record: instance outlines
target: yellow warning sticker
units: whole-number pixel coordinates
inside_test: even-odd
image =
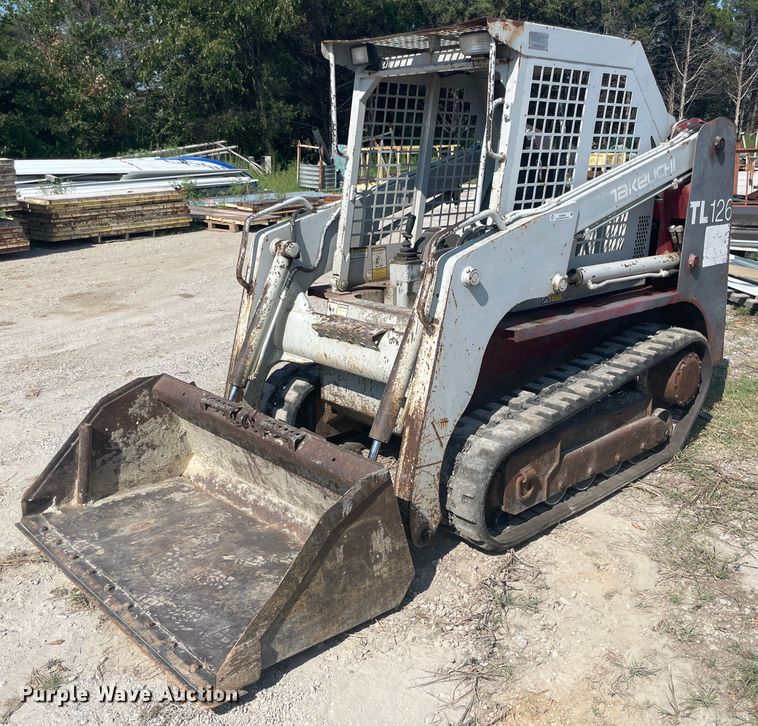
[[[387,251],[386,247],[382,246],[380,247],[373,247],[371,250],[371,277],[372,281],[384,280],[388,278]]]
[[[327,309],[329,314],[336,316],[347,317],[349,308],[348,304],[340,302],[329,301]]]

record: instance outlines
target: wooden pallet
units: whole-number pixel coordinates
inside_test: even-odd
[[[237,233],[241,232],[244,225],[236,221],[222,220],[216,220],[208,218],[203,220],[208,230],[219,230]]]

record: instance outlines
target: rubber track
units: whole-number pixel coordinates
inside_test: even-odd
[[[448,479],[446,505],[449,523],[462,538],[483,549],[502,552],[519,544],[602,499],[671,457],[683,443],[706,393],[710,379],[710,363],[706,339],[699,333],[686,329],[646,324],[635,326],[512,393],[462,417],[451,439],[452,471]],[[491,479],[502,462],[516,449],[632,380],[668,357],[691,345],[696,345],[705,359],[700,393],[682,420],[677,424],[663,455],[652,455],[637,464],[629,464],[615,475],[595,483],[584,491],[570,490],[562,501],[553,506],[541,502],[519,516],[511,516],[514,522],[497,535],[491,535],[484,521],[485,503]]]

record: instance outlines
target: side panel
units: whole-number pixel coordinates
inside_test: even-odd
[[[725,303],[727,286],[735,138],[734,125],[725,119],[717,119],[703,127],[700,133],[701,140],[697,145],[695,167],[692,176],[688,212],[685,223],[681,265],[678,280],[679,298],[691,301],[699,308],[705,318],[712,357],[715,363],[722,358],[726,308]]]

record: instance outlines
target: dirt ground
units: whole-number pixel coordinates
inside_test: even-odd
[[[137,376],[166,372],[213,391],[222,390],[239,294],[233,271],[238,236],[221,232],[195,232],[97,245],[49,248],[0,260],[0,650],[0,723],[23,724],[292,724],[607,724],[679,722],[730,724],[758,722],[758,568],[756,487],[758,390],[758,320],[730,311],[726,351],[730,364],[719,369],[709,405],[711,421],[700,421],[698,434],[678,459],[602,504],[509,555],[491,557],[439,534],[430,548],[414,554],[418,574],[402,608],[271,669],[243,702],[214,715],[190,704],[20,703],[18,697],[25,683],[51,689],[143,686],[160,691],[166,683],[159,669],[77,593],[55,567],[40,559],[16,529],[21,494],[100,396]]]

